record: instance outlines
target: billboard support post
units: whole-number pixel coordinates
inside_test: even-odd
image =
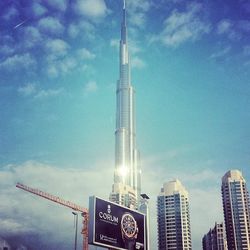
[[[73,216],[74,214],[75,220],[75,240],[74,249],[77,250],[77,240],[78,226],[78,213],[72,212]]]
[[[149,226],[149,198],[147,194],[141,194],[141,203],[139,209],[139,211],[143,213],[144,215],[145,213],[146,219],[145,217],[146,221],[146,227],[145,232],[146,230],[146,243],[145,248],[146,250],[150,250],[150,245]]]

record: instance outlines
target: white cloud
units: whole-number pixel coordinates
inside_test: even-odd
[[[188,147],[182,147],[184,148],[173,149],[166,152],[160,152],[157,154],[151,155],[143,158],[142,166],[146,166],[146,169],[148,172],[147,165],[150,169],[150,166],[156,166],[159,171],[160,171],[161,168],[166,168],[166,165],[162,166],[162,163],[166,162],[167,163],[172,164],[172,162],[178,158],[185,156],[185,154],[189,153],[191,149]],[[159,176],[160,176],[163,174],[160,172],[155,171],[155,174]]]
[[[243,54],[246,56],[250,56],[250,45],[247,45],[243,47]]]
[[[193,4],[188,4],[186,12],[180,12],[176,10],[172,11],[171,15],[164,21],[164,28],[162,32],[158,35],[153,36],[151,40],[152,42],[156,41],[160,41],[167,46],[176,47],[185,42],[190,41],[195,41],[199,39],[203,35],[210,31],[210,25],[206,21],[202,20],[201,15],[203,11],[202,5],[197,3],[191,3]]]
[[[108,10],[104,0],[77,0],[75,6],[75,10],[77,14],[83,15],[93,20],[94,20],[105,17],[108,14],[109,10]]]
[[[69,35],[72,39],[75,39],[76,37],[80,37],[84,39],[85,40],[93,40],[95,37],[95,29],[94,25],[89,22],[85,20],[82,20],[78,23],[73,23],[68,26],[68,30],[67,31]]]
[[[222,205],[222,200],[220,192],[220,184],[215,187],[211,187],[205,190],[201,188],[194,188],[189,190],[190,198],[191,228],[191,232],[193,244],[193,249],[200,249],[202,248],[201,244],[201,240],[204,234],[208,232],[210,228],[212,228],[216,222],[220,223],[224,221]],[[211,206],[208,205],[212,204]]]
[[[141,27],[145,24],[146,20],[146,14],[148,10],[149,10],[151,5],[151,1],[145,0],[130,0],[126,2],[127,6],[127,10],[129,13],[129,19],[132,24],[136,26]]]
[[[96,82],[94,81],[90,81],[86,83],[84,87],[84,93],[85,95],[96,92],[98,90],[98,86]]]
[[[202,249],[201,240],[204,234],[208,232],[211,227],[213,227],[215,222],[221,222],[225,219],[223,217],[222,204],[220,192],[220,185],[214,188],[212,187],[208,189],[196,188],[189,188],[188,186],[189,182],[185,182],[181,180],[182,183],[187,190],[189,194],[190,216],[191,225],[191,229],[192,249]],[[153,190],[150,193],[146,192],[150,198],[150,225],[151,245],[151,249],[157,249],[157,212],[156,208],[157,196],[160,192],[160,190],[164,183],[159,183],[156,178],[154,186],[158,185],[157,191]],[[214,204],[208,208],[208,204]],[[165,180],[170,181],[171,179]]]
[[[58,19],[53,17],[46,17],[39,20],[38,25],[39,29],[40,29],[45,32],[51,34],[55,35],[62,34],[64,30],[64,27]]]
[[[58,63],[59,68],[63,74],[66,74],[70,71],[76,68],[77,64],[76,60],[72,57],[67,57],[65,58]]]
[[[36,17],[40,17],[46,13],[47,11],[47,9],[42,5],[40,3],[34,2],[32,6],[32,11],[35,16]]]
[[[17,10],[14,6],[10,6],[5,12],[3,16],[4,19],[8,21],[8,20],[12,19],[18,15],[18,11]]]
[[[67,242],[73,242],[74,231],[73,224],[73,216],[70,209],[40,197],[16,188],[15,186],[18,181],[22,183],[60,197],[67,200],[84,207],[88,208],[88,198],[92,195],[96,195],[107,199],[111,188],[113,176],[110,162],[99,162],[102,168],[82,169],[62,168],[36,162],[29,161],[21,165],[11,165],[0,168],[0,186],[1,190],[0,197],[1,202],[0,211],[0,224],[6,227],[0,227],[0,235],[19,236],[30,233],[34,235],[38,234],[43,238],[44,242],[48,242],[51,247],[53,242],[61,245],[62,247],[49,248],[52,249],[69,249],[69,245],[63,246]],[[103,179],[105,179],[109,184],[103,186]],[[79,233],[79,243],[82,236]],[[81,225],[79,221],[79,232]]]
[[[37,89],[37,85],[34,83],[27,83],[23,86],[18,88],[18,92],[22,95],[25,96],[29,96],[34,94],[35,92],[36,94]]]
[[[21,244],[21,245],[18,246],[17,250],[27,250],[29,249],[25,246]]]
[[[135,25],[140,27],[144,25],[145,23],[145,14],[141,12],[140,12],[136,13],[137,14],[131,16],[130,19],[131,23]]]
[[[68,0],[56,0],[50,1],[52,0],[46,0],[46,3],[51,7],[59,11],[60,11],[64,12],[67,8],[68,4]]]
[[[42,41],[42,37],[38,29],[34,27],[30,26],[23,28],[23,45],[28,48],[29,48],[33,47],[37,45]]]
[[[68,33],[71,38],[75,39],[78,35],[80,33],[80,29],[79,29],[78,25],[74,24],[70,24],[68,27]]]
[[[111,47],[116,47],[114,48],[119,49],[119,43],[120,45],[119,40],[120,39],[111,39],[110,44]]]
[[[68,231],[72,224],[73,219],[70,214],[70,210],[52,202],[15,188],[15,183],[20,182],[58,196],[71,201],[84,207],[88,207],[88,196],[95,195],[107,199],[110,192],[113,179],[113,163],[100,160],[101,161],[91,168],[84,166],[80,169],[64,168],[49,165],[30,161],[18,166],[14,165],[4,166],[0,171],[0,186],[1,190],[0,197],[1,202],[0,211],[1,216],[0,220],[1,226],[3,221],[8,225],[8,231],[17,233],[21,230],[25,231],[40,232],[45,232],[51,236],[51,239],[56,236],[56,241],[63,242],[69,238]],[[223,218],[220,190],[220,184],[223,173],[206,168],[200,171],[188,167],[188,171],[183,171],[184,166],[180,170],[176,170],[175,166],[168,167],[164,162],[172,162],[171,160],[181,157],[185,149],[180,150],[174,150],[155,156],[149,157],[149,160],[143,163],[143,191],[150,196],[150,217],[152,249],[157,249],[156,204],[156,198],[159,193],[163,183],[172,179],[178,177],[189,193],[190,197],[191,225],[193,249],[201,249],[201,237],[213,226],[215,221],[221,222]],[[213,204],[208,209],[206,204]],[[60,225],[60,232],[58,232],[58,225]]]
[[[25,97],[32,97],[36,99],[41,99],[55,97],[63,94],[64,93],[64,89],[63,88],[53,89],[42,89],[35,83],[27,83],[23,86],[19,87],[17,91],[18,91],[19,94]]]
[[[210,186],[212,187],[220,182],[220,177],[224,174],[219,171],[215,172],[210,169],[211,163],[213,166],[214,162],[208,161],[204,162],[199,166],[204,168],[201,170],[197,171],[195,166],[184,165],[180,168],[177,163],[176,163],[178,159],[182,159],[191,153],[189,149],[184,147],[179,149],[175,149],[145,158],[142,164],[145,168],[144,171],[147,175],[147,179],[152,178],[150,183],[154,183],[154,180],[158,179],[158,183],[163,183],[166,181],[177,178],[183,182],[189,184],[193,188],[201,187],[205,188]],[[189,169],[188,172],[183,171],[183,169]],[[150,189],[154,190],[154,187],[149,187]],[[154,169],[151,169],[151,166],[154,166]],[[159,186],[157,192],[159,192]]]
[[[215,172],[210,169],[202,169],[204,170],[188,173],[182,174],[178,173],[178,176],[181,176],[182,180],[188,183],[192,183],[192,185],[196,186],[209,183],[212,184],[209,188],[211,188],[215,185],[213,184],[219,184],[220,180],[220,177],[224,174],[221,172]]]
[[[96,55],[87,49],[85,48],[80,49],[76,50],[72,56],[68,55],[68,51],[69,45],[62,40],[58,41],[58,38],[57,40],[53,40],[53,43],[50,42],[47,46],[48,50],[46,72],[50,78],[54,78],[68,74],[72,73],[75,70],[81,71],[82,69],[86,74],[90,75],[89,76],[94,74],[94,70],[91,66],[86,64],[86,61],[95,59]]]
[[[250,21],[248,20],[240,20],[238,23],[238,27],[244,32],[249,33],[250,31]]]
[[[72,57],[66,57],[58,59],[54,57],[50,57],[48,61],[47,70],[49,77],[55,78],[61,75],[65,75],[73,71],[78,65],[77,61]]]
[[[0,54],[3,55],[8,55],[12,54],[15,50],[15,49],[5,44],[3,45],[1,45],[0,48]]]
[[[7,44],[5,43],[9,44],[9,45],[14,43],[15,42],[13,37],[7,34],[6,35],[2,35],[1,40],[1,42]]]
[[[245,68],[246,66],[248,70],[249,67],[250,65],[250,59],[248,62],[247,60],[244,64]]]
[[[60,39],[51,39],[46,42],[46,45],[47,53],[50,57],[55,58],[53,57],[65,56],[67,53],[70,46],[64,40]]]
[[[186,159],[195,149],[190,147],[185,146],[185,147],[174,149],[166,152],[162,152],[145,158],[141,165],[143,166],[142,178],[143,192],[149,195],[150,199],[151,232],[152,245],[151,249],[157,249],[157,229],[156,200],[163,183],[178,178],[186,188],[189,193],[190,201],[191,232],[193,245],[193,249],[201,249],[201,237],[213,226],[215,221],[222,222],[223,218],[220,189],[221,179],[224,173],[220,170],[215,171],[210,168],[216,164],[214,161],[208,160],[200,163],[199,166],[195,166]],[[209,212],[207,210],[207,204],[213,204]],[[186,164],[179,166],[180,158],[182,163],[186,161]]]
[[[18,54],[9,57],[0,63],[0,69],[4,69],[8,71],[19,70],[24,69],[24,70],[36,67],[36,62],[34,58],[28,53],[24,53],[26,54]]]
[[[35,98],[39,99],[48,98],[55,97],[61,95],[63,92],[64,94],[64,89],[62,88],[58,88],[60,89],[51,89],[43,90],[39,90],[34,97]]]
[[[219,222],[223,221],[223,217],[221,197],[220,188],[221,178],[223,174],[221,171],[214,171],[208,168],[201,170],[195,170],[192,167],[186,166],[187,171],[184,171],[185,167],[184,165],[181,169],[176,168],[173,160],[183,157],[184,149],[179,150],[173,150],[165,153],[167,155],[161,154],[156,156],[152,156],[142,164],[143,166],[143,191],[150,196],[150,208],[151,240],[152,244],[151,249],[157,249],[157,220],[156,203],[157,197],[164,182],[167,182],[176,178],[180,180],[189,193],[190,201],[191,232],[193,245],[193,249],[201,249],[201,237],[213,226],[215,221]],[[213,204],[213,206],[207,209],[207,204]],[[205,166],[208,163],[204,163]]]
[[[53,63],[50,63],[47,68],[47,72],[49,77],[54,78],[58,77],[59,75],[59,71],[56,63],[52,64]]]
[[[228,46],[224,48],[219,50],[220,51],[218,51],[214,53],[209,57],[212,59],[216,59],[225,57],[231,50],[231,48],[232,47]]]
[[[218,23],[217,28],[217,33],[220,34],[224,34],[229,32],[232,27],[232,22],[229,20],[225,19],[223,20],[222,20]]]
[[[133,68],[137,68],[140,69],[145,67],[146,65],[144,61],[137,56],[134,56],[133,58],[132,56],[131,65]]]
[[[87,49],[85,48],[81,48],[83,49],[79,49],[77,52],[77,53],[80,58],[80,59],[84,59],[91,60],[95,59],[96,55],[91,52]]]
[[[235,22],[234,24],[231,20],[225,19],[224,19],[220,21],[217,26],[217,34],[221,35],[225,35],[227,37],[231,40],[239,40],[241,37],[242,36],[240,32],[239,33],[235,27]]]
[[[91,77],[96,74],[95,68],[93,66],[86,64],[82,64],[84,65],[80,65],[79,70],[83,72],[90,77]]]
[[[142,51],[142,47],[139,45],[139,41],[134,39],[129,39],[129,51],[132,55],[135,54],[136,54]]]
[[[24,228],[21,222],[18,222],[13,219],[8,219],[2,218],[4,219],[0,219],[1,223],[1,227],[5,229],[7,231],[5,232],[14,233],[18,232],[21,233],[25,233],[29,232],[29,229],[25,227]]]
[[[151,5],[151,2],[147,0],[128,0],[126,1],[127,7],[127,9],[130,11],[134,11],[138,10],[146,12],[147,11],[148,11]]]

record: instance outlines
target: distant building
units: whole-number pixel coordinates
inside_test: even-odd
[[[109,200],[111,201],[127,207],[132,208],[136,208],[138,204],[137,199],[137,197],[134,189],[131,187],[122,183],[114,183],[112,187],[113,187],[112,191],[114,192],[110,193]]]
[[[1,238],[0,239],[0,250],[11,250],[11,248],[7,241]]]
[[[184,187],[179,180],[174,180],[164,184],[158,197],[157,198],[157,211],[158,233],[158,250],[167,250],[171,249],[180,250],[192,250],[191,241],[190,216],[189,209],[189,202],[188,193]]]
[[[213,229],[209,229],[211,230],[206,234],[204,236],[202,240],[203,250],[227,250],[227,246],[225,230],[223,224],[224,223],[215,223],[215,225]]]
[[[225,224],[226,230],[228,249],[231,250],[250,250],[250,237],[249,204],[249,198],[245,180],[243,177],[241,172],[237,170],[230,170],[223,176],[222,181],[222,188],[221,186],[222,194],[223,204]]]

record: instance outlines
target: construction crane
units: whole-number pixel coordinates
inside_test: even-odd
[[[88,209],[85,208],[73,203],[69,201],[65,201],[65,200],[61,198],[50,194],[35,188],[32,188],[23,184],[17,182],[16,187],[28,192],[32,193],[41,197],[49,200],[64,206],[72,209],[75,211],[81,212],[81,214],[83,218],[83,228],[81,233],[83,234],[83,250],[87,250],[89,249],[88,244],[88,218],[89,216]]]

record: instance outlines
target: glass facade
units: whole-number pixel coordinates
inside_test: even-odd
[[[227,244],[225,231],[223,223],[215,223],[215,225],[213,229],[209,229],[211,230],[203,237],[202,242],[203,250],[227,250]]]
[[[239,250],[250,250],[250,232],[249,209],[249,199],[248,192],[246,188],[246,183],[240,171],[236,170],[231,170],[226,173],[222,179],[222,188],[221,186],[222,194],[223,206],[226,231],[228,245],[228,249]]]
[[[161,193],[157,198],[157,215],[158,237],[158,250],[167,250],[171,249],[180,250],[192,250],[191,241],[191,235],[190,220],[189,205],[188,194],[187,192],[178,180],[176,181],[170,182],[163,188]]]
[[[136,208],[139,203],[141,191],[141,173],[139,165],[138,152],[136,145],[135,113],[135,93],[130,81],[130,67],[128,47],[127,37],[126,14],[125,2],[124,1],[123,12],[123,17],[121,27],[120,54],[120,66],[119,64],[120,71],[119,80],[117,81],[116,98],[116,120],[115,143],[115,167],[114,182],[110,196],[110,200],[119,204],[128,206],[132,205],[127,201],[136,199]],[[115,197],[126,197],[123,198],[115,199]],[[126,191],[130,189],[130,192]]]

